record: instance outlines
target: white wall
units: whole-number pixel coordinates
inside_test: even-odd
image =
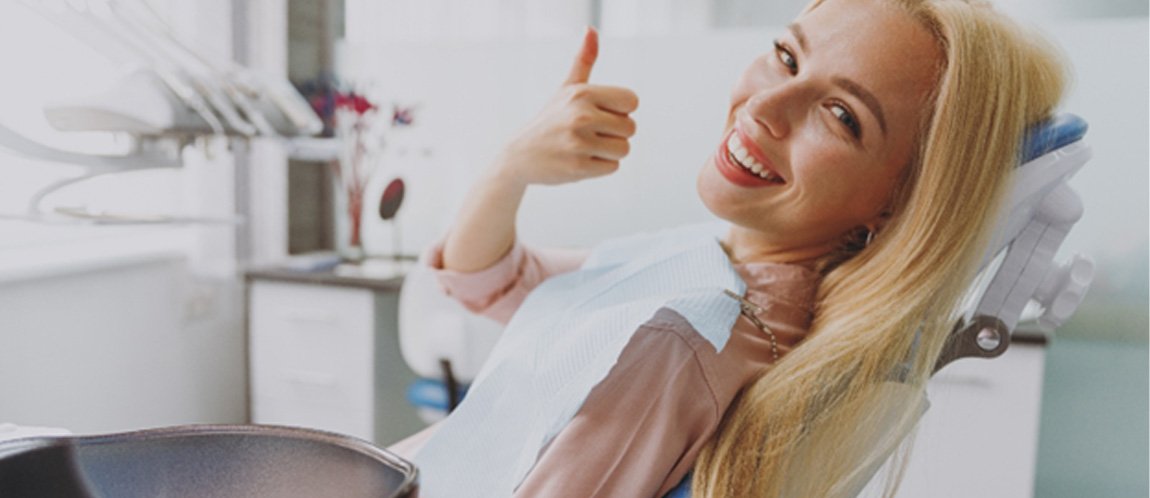
[[[186,258],[177,252],[159,252],[99,268],[2,282],[0,289],[0,420],[21,425],[60,427],[79,433],[101,433],[189,423],[239,423],[246,420],[245,343],[241,331],[238,288],[230,281],[192,277]]]
[[[551,37],[577,33],[591,20],[592,7],[588,0],[346,0],[346,38],[360,42],[375,43],[400,40],[414,41],[509,39]]]
[[[246,383],[241,286],[237,277],[233,225],[107,227],[36,224],[0,218],[0,422],[61,427],[79,432],[103,432],[187,423],[236,423],[246,421]],[[116,152],[117,140],[104,135],[77,139],[51,129],[41,115],[43,103],[95,93],[129,69],[124,60],[100,51],[84,38],[77,39],[18,2],[0,4],[0,62],[19,71],[8,71],[0,93],[0,121],[33,139],[63,147],[77,147],[89,151]],[[226,217],[235,212],[232,155],[218,139],[186,150],[183,169],[107,176],[76,185],[47,198],[46,206],[83,204],[96,211]],[[212,56],[231,57],[231,0],[201,2],[154,2],[179,35]],[[0,215],[23,212],[30,194],[49,180],[78,172],[72,166],[21,159],[0,148]]]
[[[717,145],[726,108],[727,92],[753,47],[769,47],[770,34],[765,32],[633,39],[604,38],[591,81],[629,86],[639,94],[638,133],[632,141],[632,152],[616,175],[571,185],[531,190],[521,213],[521,231],[525,240],[554,245],[588,245],[606,236],[622,234],[640,226],[655,228],[708,217],[694,193],[694,174]],[[383,98],[420,104],[417,124],[395,139],[383,164],[385,178],[397,173],[406,179],[410,190],[399,215],[406,251],[415,251],[427,245],[449,225],[459,201],[477,172],[488,164],[502,144],[529,121],[555,91],[565,75],[579,39],[567,38],[527,43],[509,42],[403,44],[345,49],[345,74],[374,79]],[[366,222],[367,247],[390,244],[389,230],[381,221]],[[405,150],[430,150],[427,156],[404,156]],[[743,56],[728,49],[742,45]],[[711,55],[727,51],[719,60]]]
[[[1051,27],[1075,68],[1075,85],[1065,105],[1066,109],[1081,115],[1091,124],[1087,139],[1094,149],[1094,158],[1070,183],[1083,197],[1085,215],[1068,237],[1060,254],[1081,253],[1092,256],[1098,262],[1097,276],[1077,316],[1061,331],[1063,335],[1073,334],[1081,338],[1147,342],[1147,307],[1150,266],[1148,186],[1150,182],[1150,152],[1147,145],[1150,127],[1146,112],[1150,105],[1150,53],[1147,17],[1122,19],[1097,19],[1079,22],[1059,22]]]

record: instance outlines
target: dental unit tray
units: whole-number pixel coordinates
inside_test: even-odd
[[[0,442],[0,496],[27,498],[235,498],[264,496],[282,498],[304,498],[334,496],[349,498],[414,498],[418,493],[417,472],[412,464],[363,441],[336,434],[296,428],[269,426],[205,426],[176,427],[107,435],[67,437],[36,437]]]
[[[324,124],[308,103],[285,78],[258,74],[229,60],[207,57],[180,41],[146,2],[135,0],[101,0],[95,8],[84,1],[63,3],[22,0],[27,7],[120,62],[134,68],[111,88],[92,95],[45,105],[44,117],[54,129],[65,132],[109,132],[126,134],[132,141],[127,153],[103,155],[75,153],[39,143],[0,123],[0,146],[29,159],[82,167],[81,174],[51,182],[33,194],[24,215],[0,215],[5,218],[52,222],[125,224],[156,223],[239,223],[236,218],[212,218],[116,215],[79,209],[59,209],[45,213],[40,204],[46,196],[65,187],[103,175],[148,169],[181,167],[184,147],[205,137],[277,140],[292,150],[297,147],[292,140],[320,133]]]

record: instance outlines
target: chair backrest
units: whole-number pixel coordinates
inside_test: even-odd
[[[1012,332],[1021,320],[1032,320],[1043,330],[1051,332],[1071,316],[1080,304],[1093,277],[1093,262],[1088,258],[1077,255],[1061,265],[1055,261],[1056,253],[1069,232],[1084,212],[1080,198],[1066,183],[1091,157],[1092,150],[1082,139],[1087,131],[1087,123],[1081,118],[1071,114],[1060,114],[1030,130],[1023,144],[1021,162],[1015,172],[1012,188],[983,259],[980,275],[974,280],[965,307],[964,322],[958,325],[951,342],[936,366],[936,370],[961,357],[995,357],[1005,352]]]
[[[446,295],[436,280],[433,272],[424,264],[418,264],[406,275],[399,299],[399,335],[402,355],[412,370],[421,377],[442,379],[441,359],[450,361],[453,373],[457,382],[468,383],[474,378],[499,337],[503,327],[492,320],[474,315],[452,298]]]

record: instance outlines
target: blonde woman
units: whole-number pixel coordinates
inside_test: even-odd
[[[506,440],[530,456],[481,441],[486,427],[519,410],[545,410],[547,406],[501,407],[500,396],[488,396],[481,380],[459,408],[466,413],[397,447],[420,463],[425,496],[662,496],[694,469],[693,497],[849,496],[870,467],[909,431],[918,409],[913,393],[922,391],[953,323],[955,307],[974,269],[1026,127],[1049,115],[1061,96],[1064,70],[1051,49],[980,2],[956,0],[827,0],[812,3],[734,85],[725,130],[696,182],[705,206],[730,226],[714,243],[743,284],[741,313],[717,343],[702,324],[669,305],[660,308],[628,334],[621,351],[611,353],[612,366],[580,400],[576,411],[542,441]],[[612,173],[628,152],[638,98],[627,89],[587,83],[597,52],[597,35],[589,31],[565,85],[534,122],[508,146],[471,192],[455,228],[429,256],[447,290],[470,308],[515,326],[518,315],[553,313],[578,322],[563,299],[532,298],[540,286],[553,293],[556,278],[572,288],[590,280],[588,254],[530,249],[515,239],[515,217],[525,190],[533,184],[559,184]],[[910,366],[899,379],[913,395],[893,396],[888,380],[899,365]],[[881,418],[893,437],[875,439],[875,421]],[[502,484],[484,489],[486,477]],[[642,251],[642,238],[627,249]],[[553,364],[533,365],[549,373]]]

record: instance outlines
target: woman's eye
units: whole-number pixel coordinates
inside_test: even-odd
[[[834,104],[829,108],[836,119],[837,119],[849,130],[853,137],[858,138],[861,136],[861,128],[859,122],[849,110],[843,106],[838,104]]]
[[[787,67],[789,71],[792,75],[797,73],[798,69],[798,65],[792,53],[784,46],[780,42],[775,42],[775,48],[778,59],[783,65]]]

